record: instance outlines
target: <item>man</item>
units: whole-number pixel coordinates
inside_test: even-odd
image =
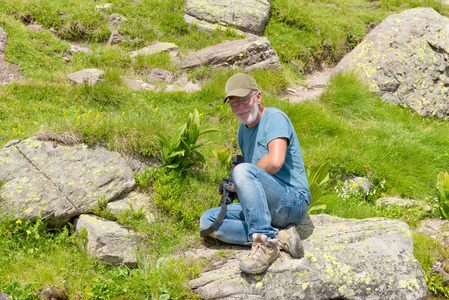
[[[252,248],[249,257],[240,264],[241,271],[250,274],[259,274],[267,270],[271,263],[275,261],[279,255],[279,249],[284,250],[294,257],[302,257],[304,252],[299,235],[296,228],[305,217],[310,200],[310,194],[300,146],[294,129],[288,117],[281,111],[275,108],[261,106],[262,97],[254,78],[247,74],[239,73],[230,77],[225,85],[226,96],[223,102],[228,102],[237,119],[242,123],[238,130],[238,139],[245,163],[240,163],[234,168],[233,175],[234,184],[240,203],[233,203],[228,206],[226,216],[222,223],[211,236],[225,242],[244,245],[252,241]],[[217,217],[221,207],[217,207],[204,213],[200,220],[200,226],[203,230],[209,227]]]

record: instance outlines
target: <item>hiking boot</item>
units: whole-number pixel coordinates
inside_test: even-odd
[[[284,229],[280,229],[277,235],[278,245],[279,249],[284,251],[288,253],[293,257],[300,258],[304,256],[304,249],[299,235],[294,224],[291,224]]]
[[[278,258],[279,254],[278,241],[275,239],[267,240],[267,236],[262,234],[256,233],[252,235],[252,246],[251,251],[247,259],[240,263],[240,270],[245,273],[250,274],[259,274],[265,272],[271,264]]]

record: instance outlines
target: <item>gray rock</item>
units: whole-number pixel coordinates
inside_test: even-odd
[[[98,11],[102,12],[106,12],[112,9],[113,7],[114,9],[114,5],[110,3],[106,3],[104,4],[100,4],[95,6],[95,9]]]
[[[11,300],[11,299],[7,294],[0,292],[0,300]]]
[[[449,247],[449,220],[430,219],[426,219],[421,222],[416,231],[428,236],[434,239],[439,241],[440,243],[446,247]]]
[[[92,50],[86,47],[82,47],[75,45],[73,45],[72,43],[71,48],[69,51],[70,54],[73,54],[78,52],[82,52],[87,54],[91,54],[93,53]]]
[[[175,76],[175,74],[174,73],[167,70],[156,68],[155,70],[154,68],[148,76],[147,81],[148,83],[159,82],[171,83],[173,80]]]
[[[113,31],[115,32],[112,32],[107,42],[107,45],[113,45],[121,43],[129,41],[127,40],[129,39],[125,36],[121,34],[117,31]]]
[[[99,200],[108,202],[133,189],[136,185],[133,172],[123,158],[117,153],[112,152],[100,147],[91,148],[86,145],[64,146],[54,142],[40,141],[34,138],[24,140],[14,140],[6,144],[0,152],[0,178],[5,181],[0,191],[0,207],[4,208],[3,215],[13,212],[16,217],[31,220],[35,220],[40,217],[49,220],[50,225],[59,226],[65,223],[75,216],[88,212],[98,206]]]
[[[127,210],[131,210],[135,212],[143,211],[142,212],[146,219],[149,223],[153,223],[155,221],[155,217],[153,213],[152,214],[149,206],[150,200],[148,196],[144,194],[137,192],[132,192],[123,199],[119,199],[108,203],[106,207],[109,211],[115,215],[117,215]]]
[[[112,13],[114,14],[109,15],[109,19],[113,25],[117,25],[123,22],[129,21],[127,19],[119,14],[116,13]]]
[[[142,49],[130,52],[130,57],[134,57],[138,55],[150,55],[162,52],[167,52],[169,53],[171,57],[175,57],[179,55],[179,47],[172,43],[169,43],[159,42],[152,45],[142,48]]]
[[[69,74],[67,76],[73,83],[78,84],[86,84],[90,86],[94,86],[98,81],[104,77],[105,72],[101,70],[92,68],[93,69],[84,69],[80,71]]]
[[[108,263],[114,266],[120,266],[137,267],[137,261],[136,253],[137,249],[137,236],[134,232],[122,227],[116,223],[93,215],[81,215],[75,222],[75,228],[77,233],[79,233],[83,227],[87,230],[87,242],[86,247],[89,254],[95,257],[101,262]]]
[[[124,83],[128,88],[128,89],[133,90],[140,90],[144,87],[142,86],[143,82],[141,81],[135,80],[126,76],[123,76],[121,77]]]
[[[189,25],[196,24],[201,31],[210,32],[217,29],[224,30],[229,27],[235,29],[236,32],[242,34],[247,33],[261,36],[269,19],[271,7],[270,0],[233,0],[235,1],[219,0],[204,1],[198,0],[187,0],[185,8],[185,13],[184,20]]]
[[[406,208],[410,208],[417,207],[421,210],[427,212],[431,212],[432,208],[429,205],[416,200],[410,199],[404,199],[396,197],[382,197],[377,200],[376,203],[377,206],[385,206],[389,207],[393,205],[400,207]]]
[[[0,85],[9,84],[15,82],[22,81],[23,77],[18,65],[10,63],[5,61],[5,57],[6,45],[8,40],[8,36],[6,32],[5,33],[1,27],[0,29]]]
[[[186,59],[179,61],[179,67],[183,69],[190,69],[202,66],[240,67],[249,72],[259,68],[268,69],[273,69],[280,68],[279,58],[266,37],[250,37],[245,39],[225,42],[198,51],[190,55]]]
[[[355,186],[363,192],[369,192],[373,187],[372,183],[371,182],[368,178],[362,177],[352,177],[346,181],[348,185],[352,186],[351,187]]]
[[[334,72],[351,69],[359,72],[367,81],[371,89],[385,101],[409,108],[421,115],[435,117],[449,120],[449,78],[447,70],[449,66],[449,19],[440,15],[431,8],[414,8],[388,17],[368,34],[362,42],[351,52],[344,57],[336,67]]]
[[[32,25],[27,25],[27,28],[34,31],[43,31],[44,29],[43,25],[35,24],[30,24]]]
[[[427,289],[423,270],[413,255],[413,239],[409,226],[402,221],[382,218],[376,218],[360,220],[350,220],[324,215],[311,215],[298,227],[306,253],[303,259],[292,259],[285,254],[274,262],[266,273],[256,276],[249,276],[239,272],[238,263],[249,251],[235,251],[235,255],[215,269],[204,273],[198,278],[190,281],[191,290],[204,299],[217,299],[221,298],[232,299],[339,299],[426,299]]]

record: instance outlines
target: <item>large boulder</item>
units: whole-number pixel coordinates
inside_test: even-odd
[[[449,83],[448,71],[449,67],[449,19],[440,15],[431,8],[414,8],[388,17],[365,37],[365,39],[336,66],[335,72],[351,69],[356,70],[367,80],[372,90],[378,94],[383,100],[409,108],[423,116],[430,116],[449,120],[449,103],[448,99],[449,93],[448,87]]]
[[[225,30],[229,27],[234,29],[238,33],[243,34],[247,33],[261,36],[270,17],[271,4],[271,0],[212,0],[208,1],[198,0],[186,0],[184,20],[189,25],[196,24],[201,31],[210,32],[217,29]]]
[[[8,36],[6,32],[5,33],[1,27],[0,30],[0,85],[8,84],[14,82],[23,80],[23,77],[18,65],[10,63],[5,61],[6,45],[8,40]]]
[[[0,192],[0,216],[12,213],[18,218],[35,220],[40,217],[49,220],[50,225],[58,226],[83,213],[87,213],[99,205],[99,202],[108,202],[131,190],[136,185],[133,172],[125,160],[118,153],[112,152],[100,147],[89,147],[84,144],[66,146],[50,141],[41,141],[34,138],[24,140],[14,140],[6,144],[0,152],[0,178],[3,182]]]
[[[273,69],[280,68],[279,58],[276,52],[271,46],[271,44],[266,37],[251,37],[244,39],[224,42],[201,50],[191,54],[187,58],[180,61],[179,66],[183,69],[190,69],[202,66],[242,67],[246,72],[261,68],[266,69]]]
[[[91,256],[95,257],[101,262],[110,264],[117,267],[120,266],[137,267],[137,237],[136,233],[125,228],[114,222],[92,215],[81,215],[75,222],[75,231],[82,236],[82,231],[84,228],[87,232],[86,250]]]
[[[313,299],[416,299],[426,299],[427,289],[423,271],[419,263],[413,256],[413,241],[410,229],[403,221],[381,218],[358,220],[337,218],[326,215],[311,215],[298,227],[306,253],[303,259],[293,259],[284,255],[273,263],[266,273],[256,276],[249,276],[239,271],[238,263],[250,250],[231,251],[232,255],[224,264],[216,264],[214,270],[205,272],[198,278],[191,281],[190,286],[193,292],[200,295],[204,299]]]

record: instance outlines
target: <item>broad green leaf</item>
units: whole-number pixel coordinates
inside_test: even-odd
[[[315,205],[311,206],[309,206],[308,211],[311,212],[317,210],[322,210],[326,209],[327,205],[323,203],[316,203]]]

